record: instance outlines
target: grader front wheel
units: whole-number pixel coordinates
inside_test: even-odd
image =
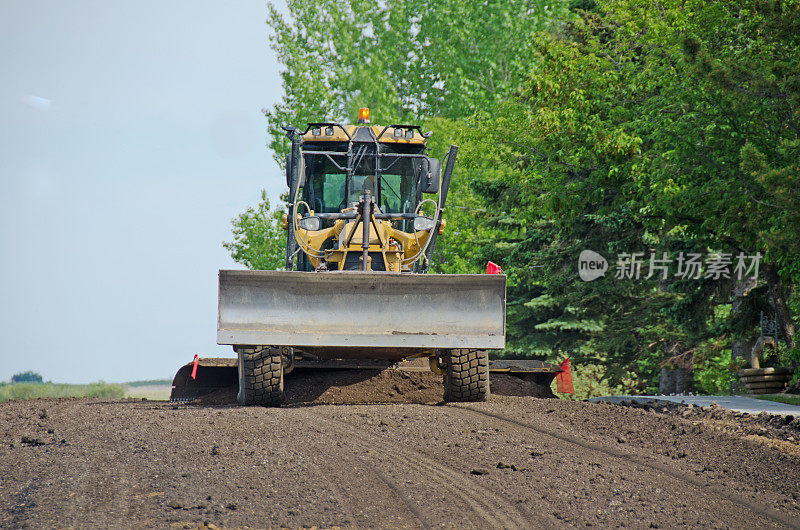
[[[485,401],[489,396],[489,385],[488,352],[484,350],[453,349],[445,353],[444,388],[444,402],[466,402]]]
[[[253,346],[249,347],[236,347],[239,359],[239,390],[237,398],[241,405],[280,406],[284,400],[284,390],[283,361],[280,349],[264,346]]]

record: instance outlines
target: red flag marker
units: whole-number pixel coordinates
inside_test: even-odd
[[[194,356],[192,372],[191,373],[191,377],[196,380],[196,377],[198,365],[198,356],[196,353]]]
[[[560,363],[560,367],[563,371],[556,375],[557,392],[561,393],[574,394],[574,391],[569,358],[567,357]]]
[[[503,274],[503,272],[500,266],[491,261],[490,260],[487,264],[486,274]]]

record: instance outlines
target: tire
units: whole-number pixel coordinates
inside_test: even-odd
[[[445,354],[445,368],[443,377],[444,385],[444,402],[469,402],[486,401],[490,395],[489,385],[488,352],[483,350],[452,349]]]
[[[239,359],[239,390],[237,398],[241,405],[250,406],[254,405],[276,407],[281,405],[284,401],[284,382],[281,349],[265,346],[236,347]]]

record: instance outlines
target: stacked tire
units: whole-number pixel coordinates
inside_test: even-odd
[[[489,387],[488,352],[484,350],[454,349],[449,351],[445,354],[444,385],[444,402],[469,402],[484,401],[489,398],[490,391]]]
[[[238,354],[239,388],[237,398],[240,404],[250,406],[280,406],[284,401],[284,391],[283,362],[280,348],[265,346],[242,346],[234,348]]]
[[[778,393],[783,391],[788,383],[792,378],[792,370],[788,368],[754,368],[742,370],[738,373],[740,380],[751,394],[763,394]]]

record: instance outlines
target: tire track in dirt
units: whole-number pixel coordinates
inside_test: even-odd
[[[347,495],[345,491],[337,485],[336,481],[332,480],[329,475],[315,462],[309,462],[309,466],[312,472],[318,477],[324,481],[331,494],[350,521],[354,523],[357,519],[351,507],[349,500],[351,496]]]
[[[366,452],[379,455],[398,469],[405,468],[416,473],[426,479],[430,488],[447,491],[450,497],[460,499],[479,520],[471,517],[471,522],[477,527],[506,528],[529,528],[533,526],[544,528],[554,526],[553,522],[540,516],[522,514],[511,501],[489,489],[474,482],[462,470],[458,470],[444,464],[419,451],[410,449],[390,438],[374,435],[346,421],[330,418],[304,408],[299,408],[309,419],[325,424],[327,428]],[[431,526],[423,514],[415,514],[427,528]],[[442,519],[434,514],[433,521]],[[534,524],[530,517],[538,518]]]
[[[68,486],[70,490],[66,493],[73,499],[72,503],[67,504],[62,516],[65,523],[72,525],[74,521],[81,521],[82,515],[90,511],[100,512],[97,507],[102,506],[103,519],[102,524],[108,527],[125,527],[124,521],[136,510],[135,487],[132,481],[133,474],[126,460],[114,457],[113,448],[102,440],[112,439],[116,432],[113,424],[105,425],[98,422],[104,435],[95,440],[95,445],[86,448],[87,453],[97,456],[94,459],[72,461],[73,471],[80,470],[76,480]],[[75,405],[72,401],[50,407],[50,414],[56,418]],[[112,454],[102,453],[110,450]]]
[[[368,527],[374,524],[366,515],[362,516],[356,514],[354,507],[359,505],[359,501],[363,501],[363,497],[359,497],[338,485],[337,480],[330,478],[334,476],[341,478],[334,472],[324,470],[325,463],[309,462],[309,466],[314,474],[324,481],[327,487],[335,498],[350,521],[358,526]],[[373,474],[380,481],[384,483],[387,487],[407,509],[410,514],[418,520],[421,528],[429,528],[433,526],[420,512],[396,484],[388,479],[373,466],[359,456],[350,453],[342,455],[343,459],[350,458],[354,459]]]
[[[397,484],[389,479],[374,466],[370,464],[360,457],[356,457],[364,466],[371,470],[371,472],[389,487],[395,495],[414,516],[419,521],[423,528],[430,528],[434,526],[428,518],[424,516],[411,499],[401,490]]]
[[[722,499],[789,528],[799,528],[798,520],[777,510],[750,501],[738,495],[728,492],[697,478],[645,457],[588,442],[561,432],[555,432],[496,413],[477,409],[473,406],[461,404],[450,404],[448,407],[487,417],[493,418],[536,433],[542,435],[592,451],[632,464],[642,466],[671,477],[677,480],[688,484],[698,490],[700,494],[706,494],[710,492]]]

